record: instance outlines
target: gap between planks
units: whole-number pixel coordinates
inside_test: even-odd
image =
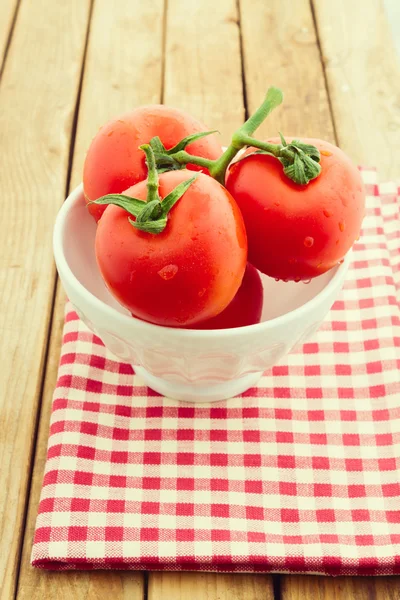
[[[3,71],[11,41],[16,21],[21,0],[2,0],[0,7],[0,80]]]

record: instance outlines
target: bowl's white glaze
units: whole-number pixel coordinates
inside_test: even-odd
[[[58,214],[55,225],[53,243],[56,265],[66,293],[81,318],[89,328],[101,338],[108,349],[122,360],[133,365],[137,374],[153,389],[172,398],[189,401],[212,401],[225,399],[241,393],[256,383],[264,371],[276,363],[295,346],[307,340],[318,328],[340,291],[348,268],[349,255],[342,265],[313,280],[309,285],[278,282],[263,275],[264,305],[261,324],[234,329],[211,331],[187,330],[161,327],[134,318],[114,299],[105,286],[97,267],[94,249],[96,224],[86,209],[81,185],[69,195]]]

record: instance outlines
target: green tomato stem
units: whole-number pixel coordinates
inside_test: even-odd
[[[154,153],[152,149],[149,144],[144,144],[138,148],[144,151],[146,158],[146,162],[148,170],[147,183],[147,203],[158,200],[160,203],[160,199],[158,189],[159,182],[158,179],[158,173]]]
[[[268,91],[263,103],[258,109],[233,135],[231,143],[222,155],[218,159],[214,160],[192,155],[184,149],[189,142],[214,132],[206,132],[194,135],[184,139],[172,149],[167,151],[162,152],[161,148],[161,144],[158,138],[153,138],[151,144],[156,153],[156,161],[162,170],[181,168],[188,164],[193,164],[208,169],[210,175],[222,184],[224,184],[226,171],[230,163],[240,150],[249,144],[249,140],[254,141],[249,136],[257,129],[274,108],[278,106],[282,101],[283,97],[281,90],[277,88],[271,87]],[[176,147],[179,151],[174,151]]]
[[[187,164],[192,164],[208,169],[208,170],[214,165],[215,161],[203,157],[195,156],[190,154],[184,150],[179,151],[170,155],[172,159],[181,165],[185,166]]]
[[[241,139],[242,143],[247,147],[253,147],[273,155],[273,156],[278,157],[280,156],[283,148],[282,144],[274,144],[258,140],[252,137],[244,135]]]
[[[160,146],[154,143],[156,151],[156,162],[160,170],[179,169],[188,164],[192,164],[208,169],[211,176],[224,186],[227,169],[240,150],[246,147],[253,147],[261,152],[274,156],[280,161],[284,168],[284,172],[287,177],[299,185],[305,185],[318,176],[321,172],[319,151],[313,146],[294,139],[289,145],[281,135],[281,144],[274,144],[258,140],[252,137],[255,131],[275,108],[280,105],[283,99],[282,91],[278,88],[270,87],[262,104],[250,118],[234,133],[230,144],[223,154],[216,160],[212,160],[192,155],[180,148],[185,148],[188,142],[188,137],[175,147],[181,149],[176,152],[172,150],[160,152]],[[212,133],[207,131],[205,135]]]
[[[251,136],[258,128],[272,111],[282,103],[283,99],[283,92],[278,88],[270,87],[262,104],[256,111],[236,132],[233,137],[233,143],[236,135],[239,137],[239,143],[242,136]]]
[[[241,149],[248,145],[249,136],[251,136],[273,110],[282,103],[283,99],[282,91],[278,88],[270,87],[262,104],[250,118],[233,134],[231,143],[227,149],[220,158],[215,161],[213,165],[209,168],[210,174],[222,184],[224,184],[226,172],[229,165]]]
[[[220,158],[214,161],[212,165],[210,165],[209,170],[210,175],[223,185],[224,185],[226,172],[230,163],[244,146],[241,145],[237,146],[237,141],[235,144],[231,143],[228,147],[226,151],[222,154]]]

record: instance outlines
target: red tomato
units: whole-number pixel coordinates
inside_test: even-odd
[[[343,258],[359,235],[364,214],[365,196],[360,173],[347,156],[335,145],[316,139],[303,139],[304,142],[315,145],[321,152],[321,174],[307,185],[297,185],[284,175],[281,163],[274,156],[255,154],[233,164],[229,169],[226,186],[239,205],[245,222],[248,239],[249,261],[261,271],[270,276],[284,280],[306,280],[319,275],[332,268]],[[280,142],[274,139],[273,143]]]
[[[98,225],[96,236],[96,256],[103,279],[113,295],[135,316],[160,325],[182,327],[213,317],[226,308],[236,294],[244,275],[247,256],[247,239],[242,217],[236,203],[224,187],[207,175],[201,173],[170,211],[165,230],[159,234],[149,234],[135,228],[128,220],[129,214],[123,209],[113,205],[107,207]],[[163,173],[159,179],[159,192],[162,199],[181,183],[193,176],[188,170]],[[142,181],[131,188],[124,194],[146,200],[146,182]]]
[[[121,193],[131,186],[147,177],[144,153],[138,149],[140,145],[147,143],[155,136],[159,136],[166,149],[170,149],[188,135],[195,133],[206,131],[205,126],[183,111],[161,105],[151,105],[137,108],[111,121],[101,128],[92,141],[84,163],[83,180],[84,193],[87,202],[95,200],[104,195],[111,193]],[[222,149],[215,134],[200,139],[188,145],[186,151],[192,154],[206,158],[215,159],[221,155]],[[87,208],[98,222],[106,207],[101,205],[91,204]],[[190,170],[200,170],[198,166],[188,165]]]
[[[263,288],[261,278],[257,270],[248,262],[242,283],[234,298],[228,306],[220,313],[216,316],[206,321],[204,321],[192,327],[194,329],[210,330],[242,327],[259,323],[261,318],[263,302]]]

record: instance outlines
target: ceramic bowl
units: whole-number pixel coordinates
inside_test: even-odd
[[[160,327],[132,317],[111,295],[104,284],[96,263],[94,248],[96,224],[86,209],[82,189],[80,185],[69,196],[58,213],[54,230],[54,255],[59,275],[67,295],[81,319],[91,331],[101,338],[107,348],[122,361],[132,364],[136,372],[151,389],[171,398],[192,402],[223,400],[239,394],[257,383],[263,372],[274,365],[296,346],[308,340],[318,328],[338,295],[344,281],[349,261],[349,255],[342,264],[307,284],[278,282],[263,275],[264,301],[262,320],[259,324],[235,329],[205,331]]]

